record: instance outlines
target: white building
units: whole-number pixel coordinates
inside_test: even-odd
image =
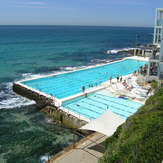
[[[158,73],[158,78],[161,80],[163,80],[163,29],[162,32],[162,37],[160,51],[159,60]]]
[[[163,7],[161,10],[161,8],[157,8],[159,9],[156,9],[156,16],[155,21],[154,34],[154,38],[153,43],[154,45],[158,45],[159,46],[161,42],[161,36],[163,25]]]
[[[151,56],[150,56],[148,69],[147,76],[147,80],[163,80],[163,9],[159,9],[161,8],[157,9],[156,10],[156,16],[154,32],[154,37],[153,44],[157,46],[154,48],[153,48]]]

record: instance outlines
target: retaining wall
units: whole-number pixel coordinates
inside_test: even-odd
[[[65,126],[69,128],[76,129],[80,128],[81,127],[87,123],[86,121],[82,120],[81,120],[78,118],[72,115],[67,113],[60,109],[55,108],[52,106],[47,106],[41,110],[44,112],[45,112],[51,117],[55,120],[61,123]]]
[[[76,117],[70,114],[69,114],[62,110],[54,106],[53,101],[53,99],[52,99],[40,94],[39,93],[27,88],[22,86],[22,85],[18,83],[14,83],[13,86],[13,91],[22,96],[35,101],[38,107],[48,114],[50,116],[55,120],[63,124],[64,125],[69,128],[77,129],[86,124],[87,122]]]
[[[41,108],[42,108],[48,105],[51,105],[53,102],[53,100],[49,98],[45,97],[47,96],[41,95],[38,93],[32,90],[22,86],[23,85],[17,84],[19,83],[14,83],[13,86],[13,91],[22,96],[27,98],[31,100],[34,100],[40,109]]]

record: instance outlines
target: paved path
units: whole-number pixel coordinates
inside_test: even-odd
[[[104,146],[100,144],[100,143],[104,141],[107,137],[99,133],[94,133],[93,136],[85,138],[84,142],[82,139],[77,145],[76,144],[74,149],[71,149],[66,152],[65,152],[59,156],[53,158],[48,162],[51,163],[97,163],[99,158],[103,155],[104,150]]]

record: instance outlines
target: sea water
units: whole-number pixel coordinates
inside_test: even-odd
[[[82,66],[95,65],[93,64],[103,63],[107,61],[111,61],[125,57],[126,57],[127,53],[110,54],[106,54],[106,51],[109,50],[125,48],[132,47],[139,43],[141,44],[150,43],[152,42],[152,38],[153,28],[123,27],[104,27],[82,26],[0,26],[0,108],[10,108],[15,107],[21,105],[27,105],[32,103],[27,100],[20,98],[13,93],[11,87],[13,81],[26,78],[30,78],[32,76],[39,76],[39,75],[75,69]]]
[[[152,42],[152,38],[153,28],[121,27],[101,27],[67,26],[0,26],[0,110],[0,161],[15,162],[31,163],[39,161],[42,158],[54,154],[63,149],[63,147],[74,142],[72,132],[56,124],[49,124],[49,120],[46,122],[46,117],[35,108],[36,107],[30,105],[35,103],[15,94],[12,90],[12,82],[22,79],[27,79],[36,76],[40,76],[51,73],[63,72],[78,68],[116,60],[127,56],[127,53],[106,54],[106,50],[113,50],[132,47],[138,43],[143,44]],[[77,135],[75,139],[80,139]]]
[[[28,80],[21,83],[28,86],[36,90],[47,94],[58,98],[63,98],[71,96],[82,92],[82,88],[88,89],[88,88],[97,86],[101,84],[111,78],[116,78],[118,74],[118,76],[122,76],[130,74],[137,70],[142,66],[144,66],[147,62],[143,61],[139,61],[134,59],[126,59],[120,61],[94,67],[77,71],[74,71],[70,73],[64,73],[59,75],[55,75],[36,79],[32,80]]]

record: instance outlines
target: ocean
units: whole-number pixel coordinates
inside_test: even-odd
[[[60,71],[70,70],[82,66],[86,66],[105,62],[106,61],[113,60],[125,57],[127,55],[124,53],[120,53],[111,55],[107,55],[105,52],[108,50],[118,49],[132,47],[136,44],[144,44],[152,42],[153,32],[153,28],[124,27],[107,27],[73,26],[0,26],[0,108],[9,108],[16,107],[22,105],[27,105],[31,103],[28,100],[20,98],[13,93],[11,89],[12,82],[18,80],[31,77],[31,76],[52,73]]]
[[[106,62],[119,59],[127,56],[127,53],[106,54],[106,50],[115,50],[125,48],[133,47],[137,44],[143,44],[152,43],[153,35],[153,28],[133,27],[108,27],[86,26],[0,26],[0,110],[0,115],[2,122],[0,129],[6,127],[6,123],[12,124],[12,122],[20,121],[23,128],[27,129],[28,125],[25,124],[26,120],[22,119],[22,121],[16,119],[23,114],[24,115],[29,115],[28,111],[33,107],[34,102],[21,97],[15,94],[12,90],[12,82],[22,79],[58,72],[70,71],[70,70]],[[5,151],[1,149],[3,145],[6,146],[6,144],[0,144],[0,159],[6,159],[12,156],[17,158],[17,156],[9,155],[8,151],[12,142]],[[56,131],[61,130],[59,126],[54,133],[53,137],[60,135],[64,140],[65,136]],[[39,156],[43,155],[44,151],[41,153],[38,152],[35,161],[39,160]],[[11,133],[4,130],[3,135],[9,136]],[[41,130],[44,131],[44,137],[47,129],[44,125]],[[68,133],[71,141],[72,134],[65,129]],[[0,136],[0,143],[6,138]],[[5,120],[6,115],[13,117],[10,119],[9,117]],[[27,124],[31,124],[31,120],[27,120]],[[18,162],[25,161],[21,158]],[[36,118],[37,124],[40,118]],[[29,137],[27,132],[25,137]],[[29,148],[34,147],[34,143]],[[44,146],[50,147],[46,143]],[[33,161],[28,160],[27,162],[29,163]],[[40,115],[36,115],[36,117],[40,117]],[[30,155],[33,157],[34,153]],[[38,126],[34,127],[38,129]],[[19,141],[20,137],[17,138]],[[31,128],[33,133],[32,126]],[[15,124],[16,128],[17,124]]]

